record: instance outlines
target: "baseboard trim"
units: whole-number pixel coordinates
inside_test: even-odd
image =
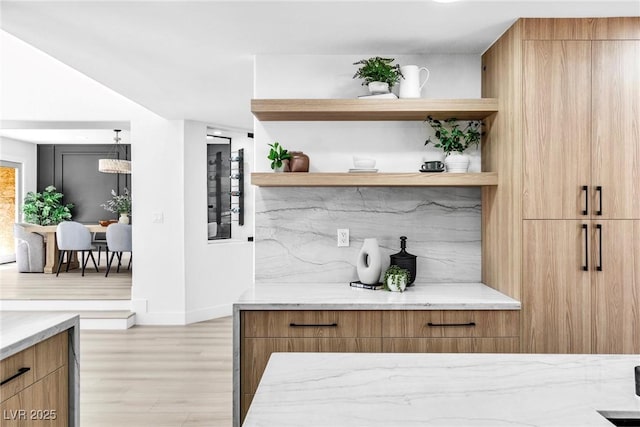
[[[187,312],[185,317],[186,319],[186,324],[194,323],[223,317],[227,317],[232,315],[232,304],[223,304],[211,307],[195,310]]]
[[[0,310],[7,311],[117,311],[122,310],[131,311],[131,300],[0,300]]]

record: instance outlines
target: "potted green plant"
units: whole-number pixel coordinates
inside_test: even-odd
[[[277,141],[272,144],[267,144],[271,147],[268,155],[268,159],[271,160],[271,167],[274,172],[289,172],[288,163],[291,158],[291,154],[283,147]]]
[[[444,161],[447,172],[462,173],[467,173],[470,160],[468,155],[463,152],[473,145],[477,147],[483,134],[481,130],[482,126],[484,125],[482,121],[468,121],[465,127],[461,129],[461,122],[454,118],[443,120],[434,119],[431,115],[425,120],[435,131],[435,143],[430,136],[425,142],[425,146],[433,142],[434,147],[442,149],[446,156]]]
[[[22,211],[24,215],[24,220],[28,223],[43,225],[56,225],[61,222],[71,220],[71,210],[74,206],[72,203],[62,204],[63,194],[56,191],[56,187],[48,185],[42,193],[38,192],[28,192],[24,200]]]
[[[397,292],[403,292],[410,281],[410,275],[409,271],[400,267],[396,265],[391,265],[385,272],[383,282],[383,288],[390,291]]]
[[[120,215],[119,219],[119,223],[129,224],[129,216],[131,212],[131,197],[129,192],[127,188],[125,187],[121,195],[117,194],[115,190],[112,189],[111,192],[112,198],[103,204],[99,205],[109,212],[116,213]]]
[[[388,93],[390,89],[399,82],[400,78],[403,78],[399,64],[391,64],[396,60],[392,58],[385,58],[376,56],[368,59],[363,59],[352,64],[361,66],[353,76],[354,79],[358,78],[363,79],[362,86],[367,85],[371,94],[377,94]]]

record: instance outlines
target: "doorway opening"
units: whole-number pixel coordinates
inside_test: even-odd
[[[22,164],[5,161],[0,161],[0,264],[15,262],[15,244],[14,239],[13,224],[20,221],[20,214],[19,210],[21,190],[21,178]]]

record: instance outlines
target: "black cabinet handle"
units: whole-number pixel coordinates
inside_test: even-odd
[[[337,323],[323,324],[302,324],[290,323],[289,327],[337,327],[338,325]]]
[[[476,326],[476,322],[460,323],[434,323],[430,322],[426,324],[428,325],[426,326],[433,327],[472,327]]]
[[[13,380],[19,377],[29,371],[30,371],[30,367],[23,367],[18,369],[17,373],[10,377],[0,382],[0,386],[4,385]]]
[[[601,216],[602,214],[602,201],[603,203],[602,196],[602,186],[596,186],[596,191],[598,192],[599,198],[599,208],[597,212],[596,210],[596,215]]]
[[[596,265],[596,270],[598,271],[602,271],[602,225],[597,223],[596,228],[598,229],[599,235],[599,259],[597,267]]]
[[[584,210],[582,211],[582,215],[588,215],[588,202],[589,196],[588,191],[588,187],[589,186],[586,185],[582,186],[582,191],[584,192],[585,200]]]
[[[581,269],[584,271],[588,271],[588,253],[589,255],[588,246],[588,225],[586,224],[582,224],[582,228],[584,231],[584,236],[585,256],[585,262]]]

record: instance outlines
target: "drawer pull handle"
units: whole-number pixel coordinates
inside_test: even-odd
[[[337,323],[323,324],[302,324],[290,323],[289,327],[337,327],[338,325]]]
[[[19,368],[17,373],[10,377],[4,380],[0,383],[0,386],[4,385],[17,378],[29,371],[30,371],[31,368],[27,367],[21,367],[23,368]]]
[[[434,323],[430,322],[426,324],[430,327],[475,327],[476,323],[474,322],[462,323]]]

